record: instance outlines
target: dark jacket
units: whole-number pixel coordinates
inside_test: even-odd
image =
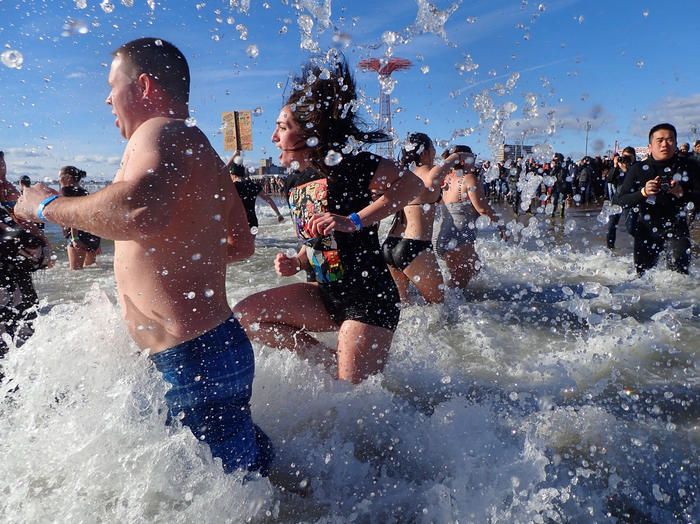
[[[616,196],[615,201],[624,208],[638,208],[640,215],[648,225],[659,228],[672,229],[685,226],[687,230],[687,204],[692,201],[696,208],[700,205],[700,165],[688,159],[681,158],[677,156],[662,162],[654,160],[651,156],[642,162],[638,162],[630,167]],[[680,183],[683,189],[683,196],[678,198],[663,190],[658,193],[652,203],[640,193],[647,181],[659,176],[662,184],[669,183],[675,177],[680,179]]]

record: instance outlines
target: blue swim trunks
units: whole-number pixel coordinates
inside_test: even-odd
[[[271,442],[265,433],[252,422],[249,404],[255,367],[252,346],[239,322],[232,316],[216,328],[196,338],[155,354],[150,357],[167,382],[173,387],[164,395],[169,408],[169,418],[183,416],[182,420],[199,440],[208,444],[214,457],[221,458],[225,473],[241,470],[255,471],[267,476],[273,453]]]

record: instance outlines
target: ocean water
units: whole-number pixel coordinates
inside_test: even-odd
[[[620,230],[617,252],[604,249],[604,232],[594,213],[574,211],[564,220],[520,217],[523,229],[516,241],[499,242],[492,227],[481,230],[477,245],[484,266],[464,297],[451,295],[443,306],[405,306],[385,372],[355,387],[334,380],[325,369],[287,352],[256,346],[257,369],[252,404],[254,418],[274,441],[280,461],[311,481],[312,494],[305,498],[283,492],[264,479],[243,483],[238,475],[225,476],[218,461],[182,426],[165,426],[164,383],[129,339],[116,304],[109,243],[95,268],[70,273],[62,253],[55,268],[37,275],[36,286],[43,301],[34,336],[23,347],[11,349],[4,363],[6,377],[0,386],[0,519],[4,522],[473,522],[696,522],[700,520],[698,449],[700,443],[697,348],[700,337],[700,268],[696,258],[687,277],[660,268],[636,279],[626,233]],[[263,209],[256,253],[250,260],[229,267],[229,300],[233,304],[251,293],[284,283],[272,270],[273,255],[296,245],[288,222],[278,225],[268,208]]]

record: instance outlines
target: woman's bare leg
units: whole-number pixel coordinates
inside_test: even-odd
[[[444,280],[435,256],[431,250],[425,250],[416,257],[403,272],[413,283],[417,288],[425,300],[430,303],[441,303],[444,299]]]
[[[68,259],[69,261],[69,266],[71,270],[79,270],[83,268],[85,256],[85,252],[77,248],[70,244],[67,248]]]
[[[85,254],[85,258],[84,260],[83,267],[87,267],[96,263],[96,258],[97,254],[96,251],[92,251],[88,250]]]
[[[338,331],[338,326],[329,315],[323,303],[317,285],[309,283],[296,283],[253,294],[239,302],[233,309],[249,337],[270,347],[298,351],[321,344],[317,340],[306,331],[317,332]]]
[[[464,289],[479,270],[477,266],[479,259],[474,247],[474,243],[466,243],[453,250],[445,254],[444,259],[449,270],[450,274],[449,286]]]
[[[338,366],[338,378],[356,384],[364,380],[373,374],[380,372],[384,369],[394,333],[388,329],[352,320],[348,320],[342,323],[339,333],[337,354]]]
[[[397,287],[399,293],[400,299],[402,303],[408,303],[408,295],[409,281],[407,276],[401,271],[399,269],[392,266],[387,266],[394,281]]]

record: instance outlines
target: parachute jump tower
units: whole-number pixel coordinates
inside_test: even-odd
[[[380,86],[380,107],[379,128],[391,136],[393,136],[390,95],[393,89],[391,77],[392,73],[397,71],[409,69],[412,65],[411,61],[401,58],[394,57],[386,59],[369,58],[360,61],[359,66],[362,71],[373,71],[378,74]],[[386,158],[393,158],[393,140],[377,144],[377,154]]]

